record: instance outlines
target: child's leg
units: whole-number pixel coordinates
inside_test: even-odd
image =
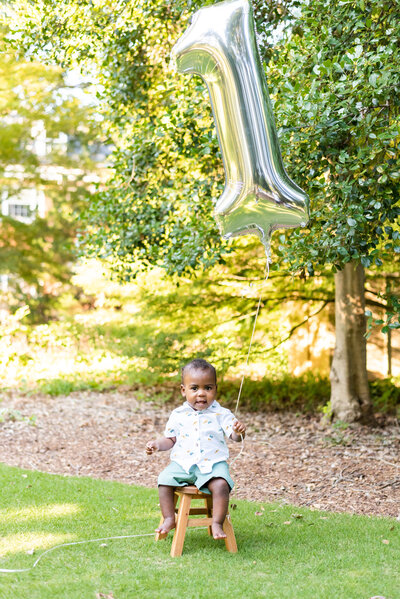
[[[223,530],[223,524],[228,511],[229,503],[229,498],[230,488],[226,480],[222,478],[212,478],[208,484],[208,488],[211,492],[213,501],[213,514],[212,531],[214,539],[226,538],[226,534]]]
[[[159,485],[158,489],[159,491],[159,498],[161,511],[164,518],[164,522],[156,529],[156,532],[161,533],[167,533],[175,527],[175,516],[174,493],[174,487],[165,485]]]

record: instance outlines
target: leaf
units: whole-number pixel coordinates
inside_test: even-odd
[[[369,83],[374,87],[376,87],[376,83],[377,81],[378,75],[377,73],[373,73],[369,78]]]
[[[362,45],[358,45],[354,48],[353,52],[355,57],[358,58],[363,54],[363,47]]]

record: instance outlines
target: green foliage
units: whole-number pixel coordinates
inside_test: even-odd
[[[370,382],[370,386],[371,400],[374,406],[374,410],[377,412],[396,415],[399,419],[400,415],[400,388],[398,381],[388,378],[380,380],[380,379]]]
[[[188,24],[189,11],[185,0],[167,5],[159,1],[119,0],[111,6],[104,0],[94,3],[88,1],[60,2],[47,0],[34,7],[21,0],[15,3],[21,19],[18,43],[26,52],[48,57],[61,65],[76,64],[94,74],[100,83],[99,94],[105,126],[116,149],[113,156],[115,176],[110,185],[91,202],[85,226],[81,234],[81,246],[84,253],[106,259],[120,280],[129,280],[141,269],[159,265],[169,273],[190,273],[195,269],[205,269],[222,260],[230,248],[221,239],[212,216],[213,204],[222,191],[224,180],[223,169],[206,88],[200,79],[190,79],[175,75],[168,60],[173,44]],[[258,3],[256,7],[257,20],[261,22],[268,14],[271,26],[287,16],[287,2]],[[190,3],[190,13],[205,3],[196,0]]]
[[[140,261],[144,267],[157,264],[169,271],[181,273],[214,264],[226,250],[217,233],[211,215],[212,203],[223,188],[222,167],[205,87],[199,80],[184,78],[173,73],[168,60],[170,48],[185,27],[189,16],[185,1],[166,6],[158,1],[117,1],[111,9],[106,2],[56,2],[45,0],[31,15],[20,1],[25,47],[66,64],[72,62],[96,70],[103,86],[100,94],[110,135],[116,145],[114,184],[91,205],[89,237],[84,236],[92,253],[109,258],[121,279],[136,273]],[[285,159],[292,177],[312,195],[312,216],[308,230],[289,233],[279,252],[292,269],[312,272],[326,263],[340,269],[349,260],[360,260],[364,266],[377,265],[399,250],[398,207],[399,158],[397,148],[399,137],[398,53],[400,31],[397,6],[392,0],[364,2],[318,2],[307,4],[295,2],[275,3],[257,2],[255,7],[261,54],[269,61],[268,76]],[[271,45],[271,33],[278,24],[286,26],[274,49]],[[196,1],[190,4],[191,13],[201,5]]]
[[[330,385],[328,377],[317,375],[308,372],[296,377],[288,374],[272,377],[267,376],[258,381],[252,380],[245,381],[240,402],[241,407],[256,411],[289,411],[314,412],[330,398]],[[219,392],[225,403],[234,407],[238,394],[238,381],[232,382],[224,381],[219,387]]]
[[[273,274],[268,284],[256,279],[250,288],[249,282],[254,274],[250,264],[242,279],[232,277],[229,263],[222,274],[220,266],[193,281],[180,278],[178,287],[159,270],[138,277],[135,283],[122,285],[101,281],[95,264],[91,263],[81,271],[73,284],[80,285],[84,282],[94,295],[92,303],[98,307],[83,311],[78,302],[65,304],[64,314],[58,321],[32,326],[24,320],[26,313],[22,310],[10,317],[0,330],[0,377],[3,381],[3,389],[13,389],[27,393],[41,392],[53,396],[88,390],[130,389],[143,400],[179,402],[179,368],[193,357],[204,356],[216,365],[219,377],[219,395],[224,404],[235,407],[258,299],[259,285],[263,285],[264,304],[258,322],[240,401],[241,407],[251,410],[316,412],[328,402],[330,393],[329,378],[325,375],[310,371],[294,378],[288,371],[288,349],[283,342],[303,319],[302,305],[304,300],[313,298],[317,306],[332,294],[331,280],[316,287],[314,278],[302,284],[291,294],[280,288],[278,275]],[[399,380],[392,380],[371,382],[371,391],[375,411],[395,415],[399,401]],[[283,299],[292,302],[290,308],[281,305]]]
[[[390,331],[400,329],[400,302],[397,296],[391,294],[385,298],[390,307],[386,311],[385,318],[374,318],[371,310],[366,310],[365,313],[367,317],[367,338],[369,337],[372,331],[373,327],[381,327],[382,333],[387,333]]]
[[[271,378],[267,376],[260,380],[249,380],[245,382],[240,403],[241,407],[256,411],[294,411],[316,413],[319,409],[329,421],[332,415],[330,403],[330,382],[328,377],[307,372],[297,377],[287,374]],[[390,415],[399,416],[400,404],[400,389],[399,380],[389,378],[375,380],[370,383],[371,400],[374,412]],[[238,382],[224,381],[219,387],[219,393],[224,402],[231,407],[235,407],[238,391]]]
[[[100,83],[99,92],[105,126],[110,140],[115,146],[114,158],[115,177],[108,187],[91,202],[80,238],[86,255],[96,255],[106,259],[121,279],[128,279],[137,272],[138,266],[161,265],[169,272],[184,272],[200,266],[211,266],[218,260],[223,246],[212,218],[212,200],[221,188],[222,165],[217,150],[217,142],[204,87],[198,82],[187,82],[172,75],[169,59],[170,48],[187,22],[188,14],[182,14],[184,3],[175,3],[167,7],[160,3],[125,2],[120,0],[111,7],[108,2],[42,2],[34,18],[19,2],[26,25],[24,43],[33,45],[37,53],[51,45],[53,57],[61,64],[79,63],[82,68],[94,70]],[[199,162],[196,149],[200,147],[204,159]],[[37,18],[42,24],[37,28]],[[219,169],[219,180],[215,175]]]
[[[37,382],[38,385],[37,390],[42,393],[52,396],[68,395],[74,391],[97,390],[102,390],[108,387],[103,383],[97,382],[94,379],[87,382],[81,379],[84,377],[78,377],[74,377],[52,378],[47,380],[39,379]]]
[[[33,415],[29,417],[23,416],[19,410],[4,408],[0,408],[0,424],[7,422],[28,422],[33,425],[37,424],[36,423],[36,417],[37,416]]]
[[[98,139],[99,132],[91,108],[82,104],[82,100],[71,93],[64,72],[57,66],[50,66],[20,58],[6,41],[14,21],[0,13],[0,180],[2,187],[2,201],[19,201],[27,195],[45,202],[41,213],[33,206],[33,213],[24,221],[0,214],[0,274],[8,275],[9,293],[2,299],[13,309],[22,305],[29,305],[31,321],[41,322],[50,316],[61,290],[67,285],[71,274],[71,265],[76,257],[75,239],[77,226],[76,217],[85,205],[88,184],[85,180],[89,170],[94,171],[94,164],[89,153],[89,145]],[[68,145],[60,143],[60,134],[81,147],[77,157]]]
[[[78,286],[85,283],[101,301],[101,306],[93,310],[82,312],[78,302],[66,304],[64,314],[59,321],[33,326],[28,325],[16,314],[4,328],[0,344],[0,356],[4,374],[4,386],[35,389],[55,394],[86,388],[99,389],[122,384],[152,386],[169,381],[177,375],[180,367],[196,355],[211,359],[218,369],[220,376],[238,376],[248,343],[258,299],[258,290],[230,277],[229,273],[214,272],[214,281],[210,283],[209,276],[180,282],[179,287],[158,271],[140,276],[135,284],[120,286],[113,283],[102,286],[88,279],[95,269],[93,264],[86,268],[74,282]],[[252,357],[258,369],[265,358],[271,375],[286,371],[287,363],[285,348],[279,347],[265,352],[266,346],[278,345],[282,332],[274,328],[275,317],[274,308],[278,310],[281,303],[279,294],[276,299],[270,298],[272,309],[260,315],[260,328],[252,347]],[[268,334],[260,331],[271,328]]]
[[[119,279],[128,280],[154,264],[177,275],[192,274],[217,263],[230,263],[232,246],[222,243],[212,218],[212,206],[223,185],[223,171],[206,89],[202,82],[173,74],[168,58],[171,47],[188,23],[187,2],[179,1],[167,5],[159,0],[117,0],[111,4],[106,0],[45,0],[38,4],[20,0],[14,3],[20,19],[8,39],[26,55],[37,56],[63,66],[78,65],[99,82],[98,94],[103,121],[109,140],[115,145],[114,160],[115,176],[111,184],[93,199],[80,235],[82,251],[105,259]],[[276,253],[291,271],[310,276],[330,265],[335,271],[350,261],[359,261],[366,267],[381,267],[384,261],[396,263],[400,234],[398,226],[399,140],[399,10],[392,0],[364,2],[268,2],[261,0],[255,4],[261,55],[269,63],[267,74],[288,174],[312,196],[312,214],[308,229],[284,233],[274,242]],[[171,335],[164,323],[164,332],[156,335],[145,357],[157,361],[163,348],[170,352],[168,367],[175,368],[179,361],[173,351],[181,339]],[[284,30],[272,48],[271,30],[279,24]],[[211,351],[224,369],[224,355],[213,346]],[[398,303],[392,299],[390,324],[394,324]],[[197,0],[190,5],[190,13],[201,5]],[[204,342],[198,351],[207,351]]]
[[[310,274],[328,262],[337,270],[351,260],[361,261],[364,267],[381,266],[384,259],[393,259],[400,251],[400,231],[398,227],[400,158],[398,148],[400,137],[399,51],[400,31],[398,5],[390,0],[365,2],[317,2],[302,4],[300,16],[295,20],[295,26],[275,47],[269,63],[268,76],[286,164],[292,177],[311,194],[312,215],[308,228],[291,233],[286,244],[282,243],[281,252],[292,268],[308,270]]]
[[[52,310],[59,292],[63,285],[67,285],[71,275],[69,265],[75,257],[75,253],[69,239],[73,234],[73,224],[60,217],[56,225],[49,219],[37,217],[30,223],[24,223],[10,217],[2,216],[0,220],[0,273],[10,275],[9,291],[5,295],[9,306],[13,308],[17,306],[29,305],[29,319],[38,322],[45,320]]]

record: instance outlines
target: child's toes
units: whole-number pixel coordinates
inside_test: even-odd
[[[226,534],[223,530],[222,526],[221,525],[216,523],[216,524],[213,523],[211,529],[212,527],[212,530],[213,538],[217,540],[226,538],[227,535]]]
[[[173,518],[166,518],[162,524],[154,531],[157,533],[162,534],[166,534],[175,527],[175,519]]]

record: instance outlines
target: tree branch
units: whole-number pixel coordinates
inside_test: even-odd
[[[278,343],[271,347],[264,351],[268,352],[274,350],[290,338],[296,330],[305,324],[310,320],[321,312],[326,306],[329,302],[327,299],[318,310],[309,316],[301,322],[291,328],[287,336],[279,341]]]

